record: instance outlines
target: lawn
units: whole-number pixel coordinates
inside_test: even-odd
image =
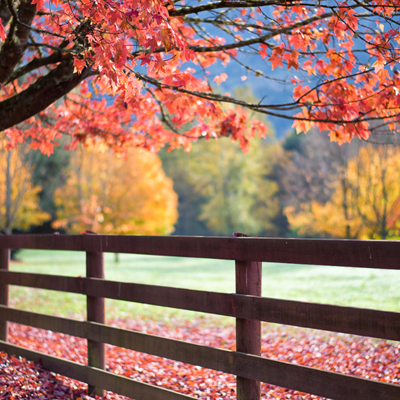
[[[367,269],[286,264],[263,263],[263,272],[262,295],[268,297],[287,299],[397,311],[400,311],[400,271],[391,271]],[[233,261],[228,261],[120,254],[119,263],[115,263],[114,254],[105,254],[105,269],[106,279],[113,280],[223,292],[235,292],[235,270]],[[12,306],[32,311],[68,316],[80,319],[85,318],[85,299],[82,295],[15,287],[11,287],[10,302]],[[75,276],[85,276],[85,252],[75,252],[31,250],[23,250],[16,255],[21,261],[10,264],[13,271]],[[107,314],[112,318],[135,318],[135,316],[149,316],[169,321],[174,318],[181,317],[187,319],[202,314],[112,300],[107,300]],[[231,320],[227,317],[219,322]]]

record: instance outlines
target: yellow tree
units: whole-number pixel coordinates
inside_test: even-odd
[[[13,228],[22,229],[27,229],[32,225],[38,225],[50,219],[50,215],[42,211],[39,205],[39,194],[41,190],[41,186],[34,186],[32,182],[32,177],[33,167],[24,151],[24,145],[19,148],[14,150],[7,150],[2,147],[0,151],[0,225],[7,234],[11,234]]]
[[[396,146],[381,146],[374,148],[370,148],[362,149],[357,160],[354,160],[349,166],[349,179],[352,184],[355,198],[361,199],[356,204],[357,214],[360,218],[362,222],[363,230],[361,231],[362,237],[375,238],[380,238],[384,239],[389,236],[398,236],[398,232],[395,232],[397,220],[395,217],[399,215],[398,204],[398,200],[400,196],[400,149]]]
[[[335,190],[330,200],[324,204],[313,202],[309,205],[303,205],[303,212],[295,212],[293,208],[289,207],[285,209],[291,228],[306,236],[321,235],[335,237],[383,239],[389,237],[398,236],[399,225],[397,221],[400,214],[400,149],[395,146],[380,145],[375,147],[370,146],[361,148],[357,156],[350,160],[344,177],[335,183]]]
[[[53,225],[56,229],[61,227],[73,232],[79,232],[90,230],[97,233],[118,234],[168,234],[173,231],[173,227],[177,219],[177,196],[173,190],[171,180],[166,177],[161,167],[161,162],[157,156],[150,152],[138,149],[130,149],[125,158],[97,145],[78,150],[71,155],[70,172],[66,184],[55,191],[55,202],[58,208],[57,219]]]
[[[229,235],[236,231],[244,232],[254,235],[274,235],[278,230],[275,221],[280,212],[280,208],[278,196],[278,185],[274,180],[269,178],[273,171],[274,162],[280,153],[280,147],[271,134],[265,139],[254,139],[250,145],[248,154],[245,156],[237,144],[233,142],[228,138],[221,138],[217,140],[204,141],[195,145],[188,156],[187,169],[195,192],[202,197],[203,201],[199,218],[204,221],[209,229],[216,234]]]

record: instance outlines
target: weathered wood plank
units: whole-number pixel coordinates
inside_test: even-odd
[[[46,330],[50,330],[54,332],[64,333],[69,335],[83,338],[87,338],[87,332],[86,334],[87,325],[85,325],[85,321],[81,321],[60,317],[38,313],[31,312],[0,305],[0,318],[8,321]]]
[[[96,235],[2,235],[0,239],[0,248],[27,248],[88,251],[144,254],[170,256],[192,257],[251,261],[340,266],[393,269],[400,269],[398,261],[400,257],[400,241],[313,239],[254,238],[248,237],[190,237],[168,236]]]
[[[0,350],[4,351],[11,355],[20,356],[40,364],[48,370],[92,385],[97,385],[107,390],[138,400],[194,400],[195,398],[172,391],[151,385],[135,381],[131,379],[113,374],[93,367],[86,366],[73,362],[30,350],[14,345],[0,341]]]
[[[79,323],[90,325],[88,332],[92,339],[106,338],[106,342],[139,351],[149,350],[148,353],[184,362],[188,362],[205,367],[287,388],[338,400],[363,400],[367,399],[382,400],[392,400],[400,398],[400,386],[365,379],[269,359],[248,354],[203,346],[105,326],[100,324],[85,322]],[[64,365],[66,361],[53,364],[42,364],[50,370],[92,384],[96,385],[100,382],[104,389],[131,396],[104,384],[102,375],[98,376],[99,381],[91,380],[81,370],[75,374],[75,367],[71,369]],[[34,360],[41,359],[41,353],[32,352],[23,354],[24,349],[18,353],[13,352],[17,346],[12,346],[0,341],[0,350],[6,351],[10,354],[16,354]],[[152,399],[158,397],[148,397]]]
[[[155,305],[229,316],[239,318],[244,318],[296,326],[379,338],[400,341],[400,313],[394,312],[347,307],[259,297],[164,287],[91,279],[53,276],[37,274],[28,274],[6,271],[0,271],[0,279],[3,283],[53,290],[58,290],[91,295],[100,294],[107,298]]]
[[[381,386],[381,383],[315,369],[272,360],[247,354],[184,342],[131,331],[103,326],[96,324],[96,329],[88,328],[88,334],[97,340],[104,340],[110,344],[146,353],[208,368],[250,379],[256,380],[339,400],[343,399],[347,400],[384,399],[395,399],[400,398],[400,386],[395,385]],[[367,396],[370,391],[372,397]]]
[[[83,251],[82,240],[83,235],[39,235],[28,234],[24,235],[1,235],[0,240],[0,248],[8,248],[19,249],[21,248],[30,249],[65,250],[78,251]]]
[[[9,271],[10,253],[10,248],[0,249],[0,271]],[[7,306],[9,301],[9,289],[8,284],[0,283],[0,305],[3,305]],[[0,320],[0,340],[7,341],[8,337],[8,325],[6,320]]]
[[[262,277],[262,262],[236,261],[236,294],[261,296],[262,286],[261,287]],[[259,356],[261,355],[261,322],[257,320],[246,319],[242,318],[236,318],[236,349],[238,352],[247,353]],[[237,400],[261,400],[261,393],[260,382],[253,379],[244,378],[238,375],[236,384],[237,392]]]
[[[98,296],[87,296],[86,302],[87,304],[87,320],[104,324],[105,320],[105,301],[104,297],[98,297],[102,295],[98,292]],[[97,252],[86,252],[86,278],[94,278],[103,279],[105,278],[104,269],[104,258],[103,253]],[[89,339],[87,342],[88,362],[89,366],[105,370],[105,346],[103,342],[99,341],[94,341]],[[105,394],[101,388],[90,385],[88,387],[88,394],[91,395],[93,394],[101,397]]]

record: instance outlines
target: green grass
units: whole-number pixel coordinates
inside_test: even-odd
[[[400,271],[391,271],[355,268],[298,265],[263,263],[263,296],[270,297],[396,311],[400,311]],[[235,269],[233,261],[180,258],[119,254],[120,263],[115,263],[114,254],[105,254],[105,269],[106,279],[149,284],[232,293],[235,288]],[[81,319],[85,317],[85,296],[26,288],[12,287],[10,291],[10,305],[31,311],[60,315]],[[21,262],[11,264],[11,271],[74,276],[85,276],[85,253],[77,252],[64,252],[33,250],[24,250],[17,254]],[[176,318],[185,318],[200,317],[200,313],[169,309],[119,301],[107,300],[107,318],[128,318],[149,317],[160,318],[168,322]],[[218,317],[221,323],[230,319]]]

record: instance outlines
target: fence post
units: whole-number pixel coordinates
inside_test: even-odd
[[[10,249],[0,249],[0,269],[5,270],[9,270],[10,254]],[[0,304],[3,305],[8,306],[9,296],[9,289],[8,285],[4,284],[0,284]],[[8,321],[0,321],[0,340],[7,341],[8,337]]]
[[[257,355],[261,355],[261,322],[254,320],[236,318],[236,351],[246,353]],[[236,261],[236,293],[239,294],[261,296],[261,284],[262,262]],[[260,387],[260,382],[242,377],[237,377],[237,400],[260,400],[261,396]]]
[[[102,252],[86,252],[86,275],[89,279],[90,277],[104,279],[104,257]],[[100,323],[105,323],[105,299],[97,296],[87,296],[87,320]],[[88,365],[94,367],[101,369],[104,369],[105,365],[105,347],[104,343],[88,340]],[[88,394],[91,395],[103,396],[104,392],[103,389],[90,385],[88,387]]]

